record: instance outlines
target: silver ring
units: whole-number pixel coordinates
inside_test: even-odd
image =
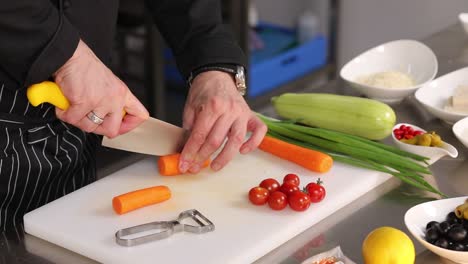
[[[92,111],[88,113],[87,118],[94,123],[98,125],[102,124],[104,121],[104,119],[98,116]]]

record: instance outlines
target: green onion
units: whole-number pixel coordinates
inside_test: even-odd
[[[444,197],[446,196],[424,180],[424,174],[431,174],[428,168],[422,164],[428,160],[428,158],[401,150],[385,144],[360,137],[322,128],[310,127],[295,123],[291,120],[275,120],[258,114],[268,127],[268,134],[281,140],[307,148],[312,149],[326,153],[331,156],[334,160],[354,166],[382,172],[390,174],[404,182],[417,188],[434,193],[438,194]]]

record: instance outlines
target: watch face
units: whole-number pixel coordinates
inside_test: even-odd
[[[245,78],[244,69],[242,66],[238,66],[237,68],[237,72],[235,77],[236,81],[236,85],[238,90],[241,95],[245,95],[246,91],[246,87]]]
[[[240,66],[237,66],[236,81],[237,90],[238,90],[241,95],[245,95],[245,91],[247,88],[245,84],[245,80],[244,67]]]

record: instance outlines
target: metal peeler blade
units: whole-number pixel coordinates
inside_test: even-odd
[[[177,232],[185,231],[187,232],[199,234],[214,231],[215,227],[213,223],[196,209],[193,209],[181,212],[176,220],[168,221],[157,221],[122,229],[118,230],[115,235],[116,241],[117,244],[128,247],[138,245],[152,241],[166,238]],[[193,220],[199,225],[182,224],[182,221],[189,218]],[[147,235],[144,235],[145,232],[155,231],[156,230],[160,230],[159,232],[151,233]],[[129,236],[133,238],[124,238]],[[143,233],[139,236],[137,235]]]

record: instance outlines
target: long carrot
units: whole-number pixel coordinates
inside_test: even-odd
[[[317,151],[309,149],[296,145],[292,144],[270,136],[266,135],[263,139],[259,146],[259,149],[272,154],[286,160],[290,161],[306,168],[313,171],[318,172],[325,172],[329,171],[333,163],[332,157],[327,154]]]
[[[166,186],[161,185],[133,191],[117,196],[113,198],[112,203],[114,210],[117,214],[123,214],[136,209],[146,206],[162,202],[167,200],[171,197],[171,193],[170,189]]]
[[[175,153],[177,154],[172,154],[164,156],[159,157],[158,161],[158,165],[159,173],[164,176],[169,176],[180,175],[181,173],[178,166],[180,157],[180,153]],[[209,158],[202,164],[202,168],[209,166],[210,162]]]

